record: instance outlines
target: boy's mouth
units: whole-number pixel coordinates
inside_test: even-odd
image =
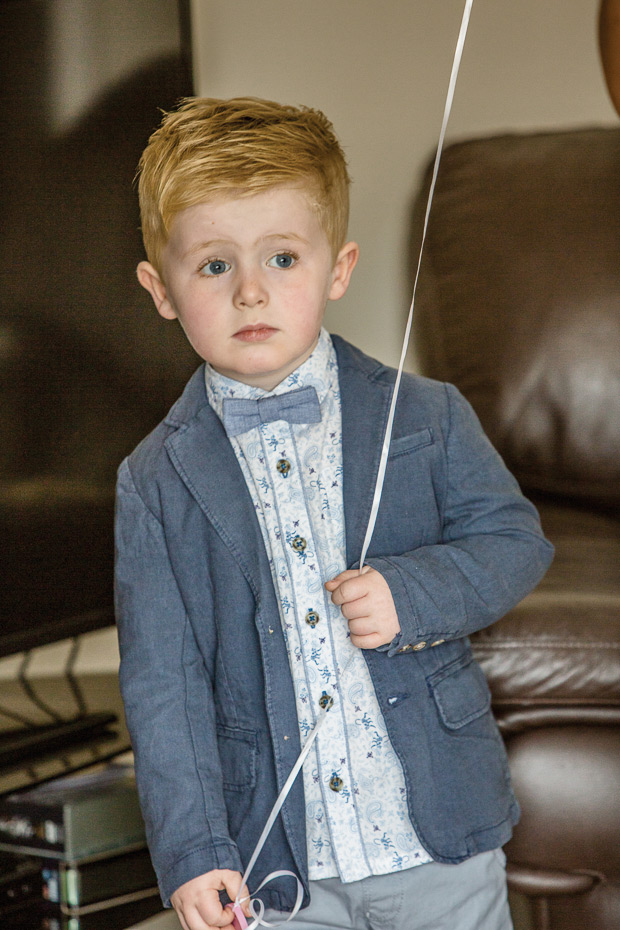
[[[234,338],[247,342],[255,342],[262,341],[268,338],[276,332],[275,328],[262,323],[258,323],[243,327],[234,334]]]

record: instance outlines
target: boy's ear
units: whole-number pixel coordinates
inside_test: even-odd
[[[331,287],[328,296],[330,300],[336,300],[342,297],[345,293],[348,287],[352,273],[357,263],[359,256],[359,247],[356,243],[351,241],[346,243],[339,252],[334,265]]]
[[[177,315],[167,295],[166,287],[159,274],[152,264],[146,261],[141,261],[137,267],[137,276],[140,284],[150,293],[159,314],[166,319],[176,319]]]

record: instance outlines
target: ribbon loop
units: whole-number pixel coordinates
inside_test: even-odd
[[[270,882],[276,878],[287,877],[293,878],[297,884],[297,891],[295,905],[286,918],[275,923],[264,920],[265,907],[263,902],[258,898],[248,896],[248,898],[236,899],[234,903],[227,906],[233,910],[234,917],[233,924],[234,930],[255,930],[258,926],[271,927],[277,927],[292,920],[300,909],[304,894],[304,888],[298,877],[292,872],[288,870],[276,870],[265,877],[256,890],[255,895]],[[242,901],[250,899],[250,909],[254,919],[249,925],[241,907]]]

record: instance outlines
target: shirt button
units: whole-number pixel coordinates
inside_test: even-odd
[[[424,649],[427,645],[426,641],[422,641],[412,646],[412,647],[414,651],[420,651]]]
[[[306,548],[307,544],[306,540],[302,537],[298,535],[291,541],[291,545],[294,551],[298,552],[303,552]]]
[[[325,710],[329,710],[333,705],[333,697],[324,690],[318,702],[321,708]]]
[[[329,782],[329,786],[332,791],[336,792],[340,792],[343,788],[344,784],[343,780],[337,775],[333,775]]]
[[[318,623],[320,619],[319,614],[313,610],[309,610],[305,616],[305,620],[307,624],[314,628]]]
[[[282,458],[276,464],[276,468],[283,478],[287,477],[291,467],[291,463],[286,459]]]

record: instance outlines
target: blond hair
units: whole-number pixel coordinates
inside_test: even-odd
[[[346,240],[349,205],[349,180],[344,154],[328,119],[320,111],[306,107],[292,107],[253,97],[227,99],[185,98],[177,110],[165,114],[161,125],[151,136],[139,163],[139,194],[143,240],[149,261],[161,272],[161,253],[167,243],[173,218],[185,208],[222,196],[236,197],[249,196],[282,185],[301,187],[307,194],[330,244],[334,260]]]

